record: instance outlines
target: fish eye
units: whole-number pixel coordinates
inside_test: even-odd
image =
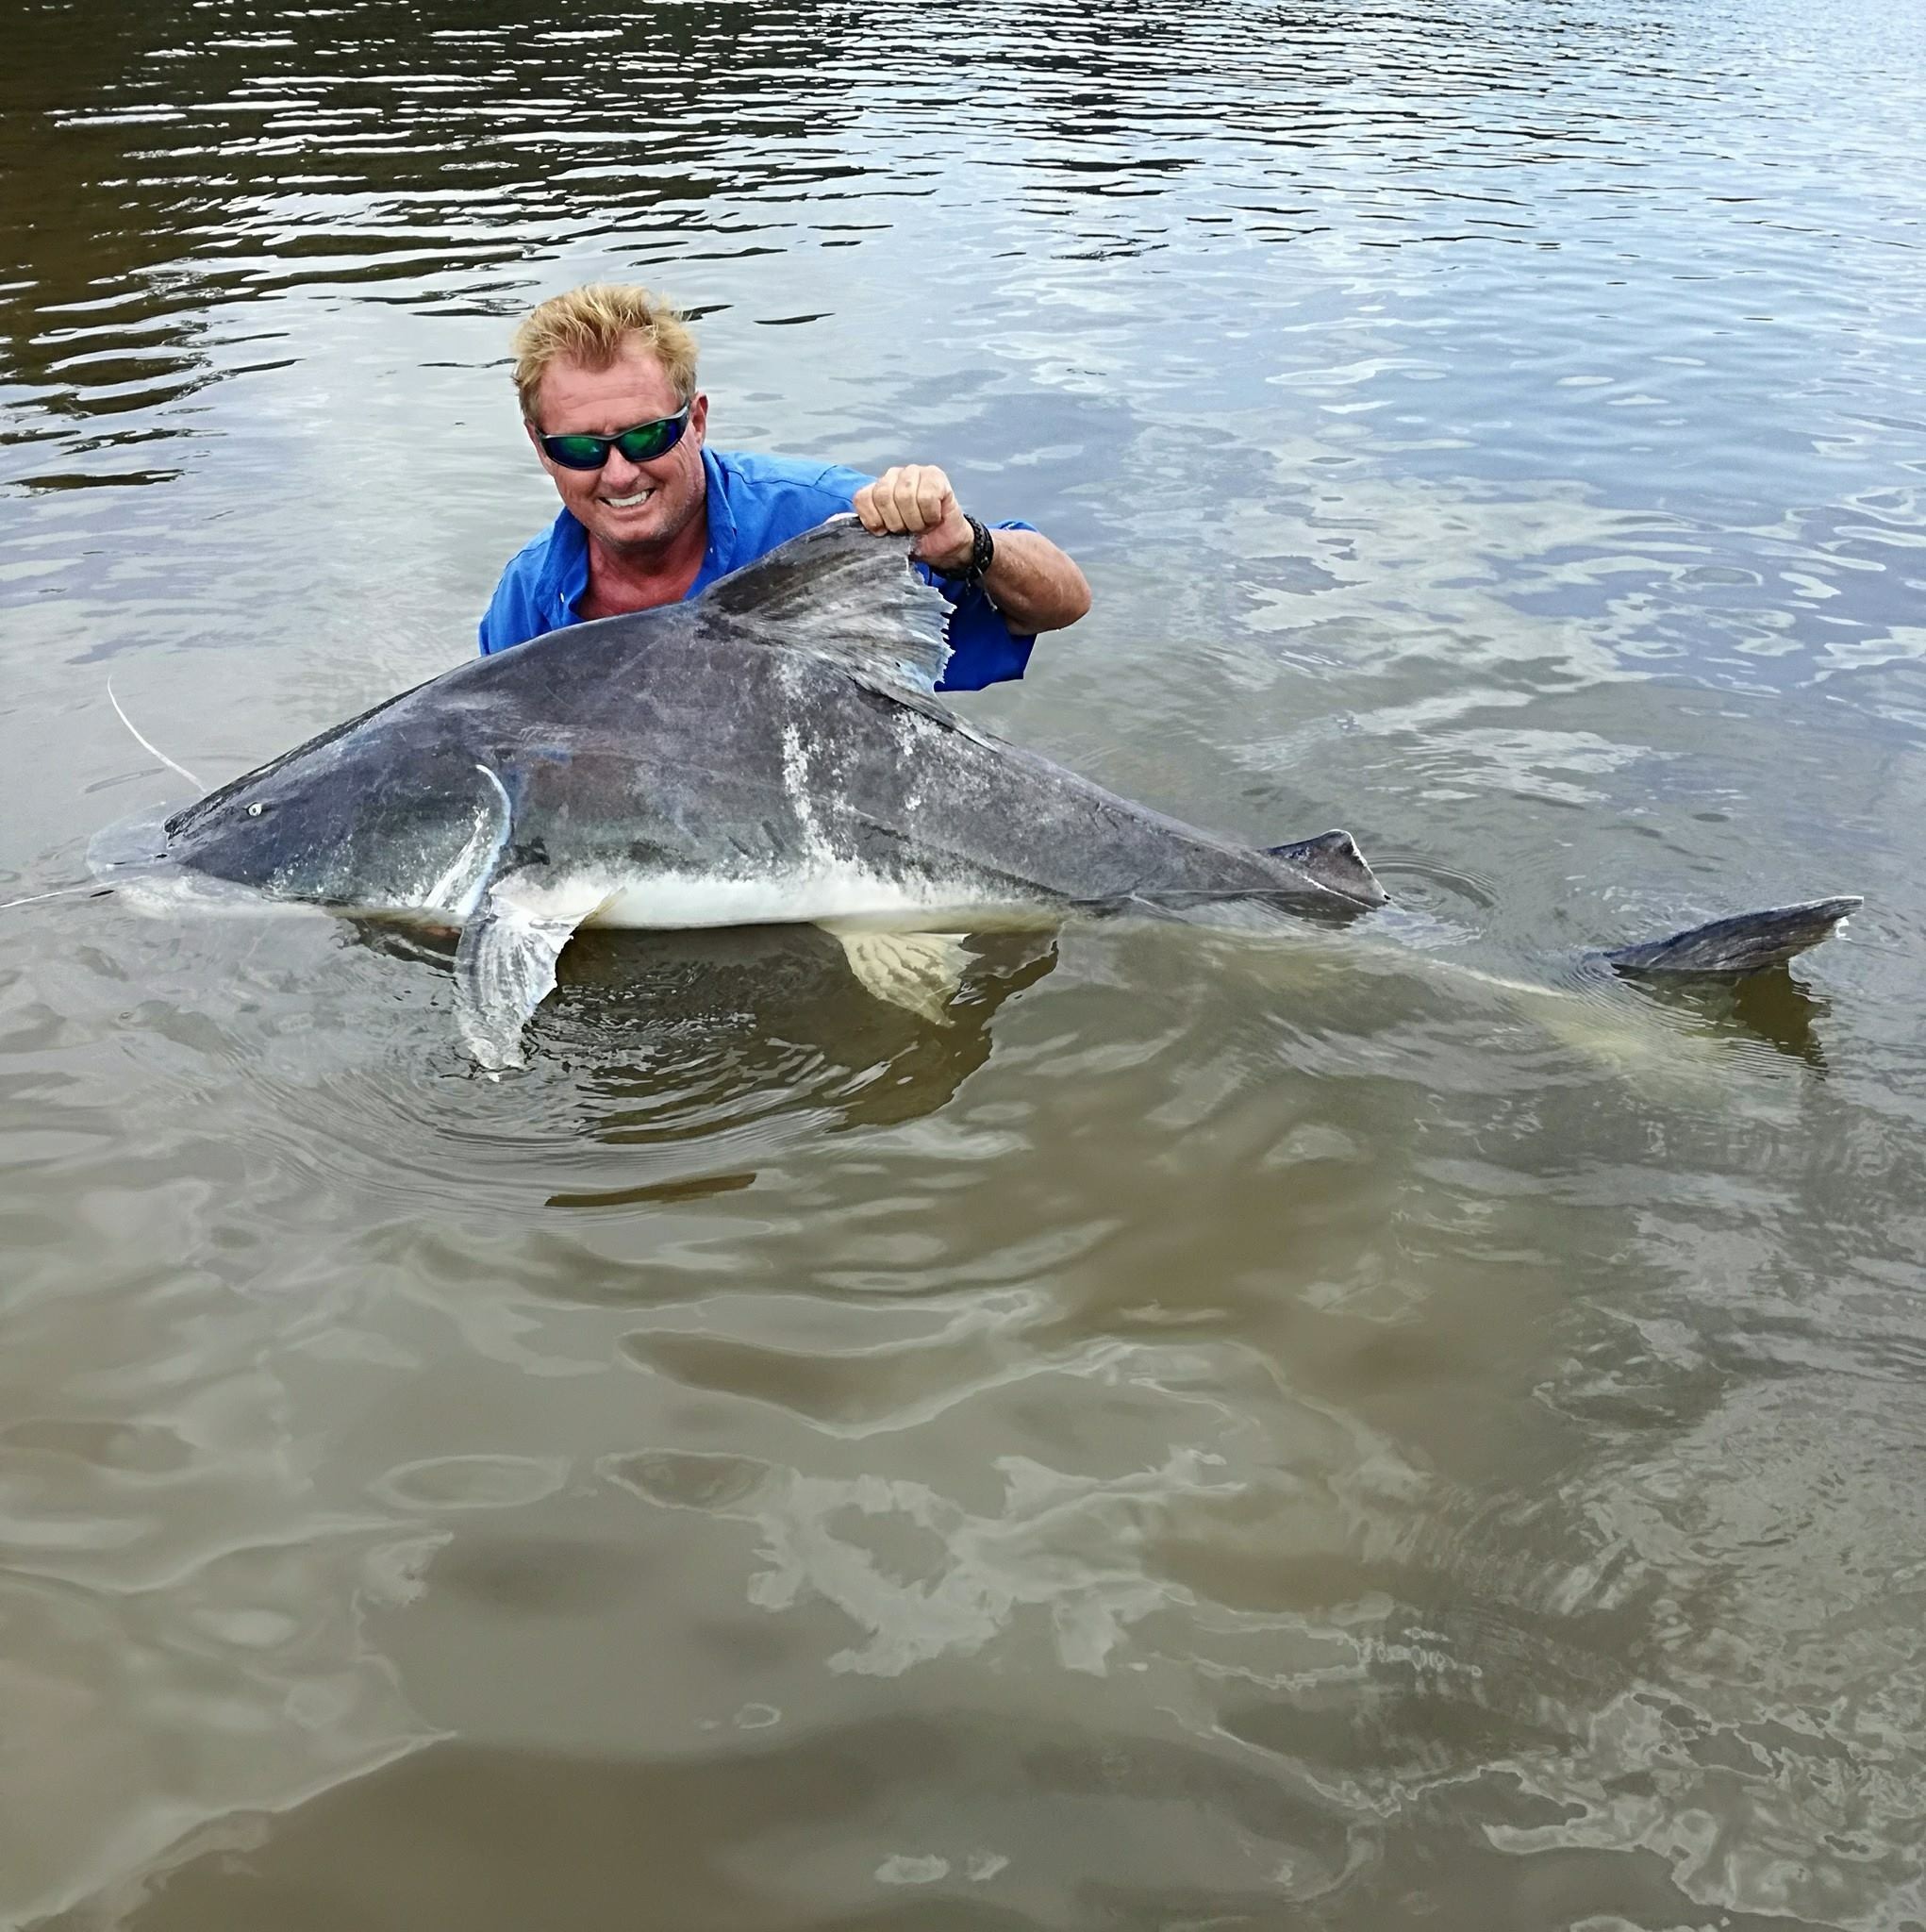
[[[265,811],[266,808],[264,804],[260,802],[250,803],[246,809],[246,814],[252,818],[259,818]]]

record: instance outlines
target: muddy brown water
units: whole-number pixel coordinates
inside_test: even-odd
[[[583,943],[518,1079],[480,1080],[455,1046],[445,961],[318,917],[147,918],[116,899],[56,898],[0,918],[0,1924],[150,1932],[399,1928],[1775,1927],[1926,1923],[1926,1059],[1919,1013],[1926,831],[1926,452],[1919,14],[1865,5],[1303,7],[658,7],[532,22],[489,1],[14,4],[0,68],[0,898],[75,879],[94,830],[186,791],[116,721],[106,681],[151,741],[211,784],[463,656],[498,567],[552,507],[514,424],[505,339],[529,301],[589,275],[649,279],[700,312],[716,441],[853,461],[940,460],[974,507],[1046,526],[1087,566],[1098,608],[971,714],[1141,799],[1267,841],[1349,824],[1402,902],[1380,944],[1320,933],[1277,945],[1136,926],[986,939],[948,1030],[866,1001],[820,935],[797,931]],[[1832,890],[1868,907],[1793,975],[1648,1000],[1572,980],[1578,947]]]

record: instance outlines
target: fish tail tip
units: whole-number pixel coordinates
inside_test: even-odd
[[[1843,920],[1864,907],[1863,895],[1843,894],[1723,918],[1654,941],[1607,951],[1602,957],[1606,964],[1623,973],[1684,975],[1733,975],[1748,974],[1781,965],[1830,937]]]

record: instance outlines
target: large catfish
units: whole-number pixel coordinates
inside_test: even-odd
[[[1134,908],[1191,919],[1253,906],[1338,921],[1364,914],[1387,897],[1346,832],[1265,849],[1203,831],[1135,804],[966,723],[932,693],[946,658],[944,600],[913,572],[900,544],[872,538],[845,517],[805,533],[689,602],[581,625],[450,670],[212,792],[166,821],[163,866],[282,900],[461,930],[455,966],[460,1028],[476,1059],[490,1070],[521,1063],[523,1024],[555,984],[557,955],[585,923],[656,929],[813,921],[838,935],[859,979],[877,995],[938,1018],[965,959],[956,934]],[[1737,918],[1601,958],[1630,971],[1730,974],[1778,963],[1822,938],[1860,901],[1836,898]]]

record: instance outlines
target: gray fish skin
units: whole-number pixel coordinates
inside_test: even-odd
[[[593,872],[641,885],[665,875],[739,885],[814,874],[822,903],[799,892],[790,919],[859,913],[860,880],[874,879],[877,915],[923,900],[931,909],[1194,905],[1246,895],[1342,916],[1384,903],[1386,896],[1344,838],[1352,862],[1320,880],[1303,861],[1209,834],[1129,802],[1047,760],[968,726],[933,695],[812,650],[808,627],[786,637],[708,598],[582,625],[459,667],[213,792],[167,822],[168,856],[177,864],[279,897],[346,909],[464,917],[494,874]],[[895,547],[837,534],[867,547],[912,585]],[[616,924],[704,924],[705,920],[650,919],[643,905]]]
[[[1388,897],[1345,832],[1265,850],[1204,831],[1139,806],[968,724],[930,691],[946,658],[946,604],[910,570],[903,549],[841,518],[803,535],[690,602],[573,627],[452,669],[211,793],[166,822],[166,866],[274,899],[462,928],[456,962],[457,1018],[472,1052],[489,1069],[520,1063],[522,1024],[555,984],[555,959],[581,924],[671,927],[816,922],[837,932],[869,990],[941,1023],[963,958],[953,935],[998,924],[1049,924],[1070,912],[1137,908],[1195,919],[1253,906],[1344,923]],[[1752,972],[1821,940],[1858,900],[1835,899],[1733,920],[1600,958],[1627,972]]]

